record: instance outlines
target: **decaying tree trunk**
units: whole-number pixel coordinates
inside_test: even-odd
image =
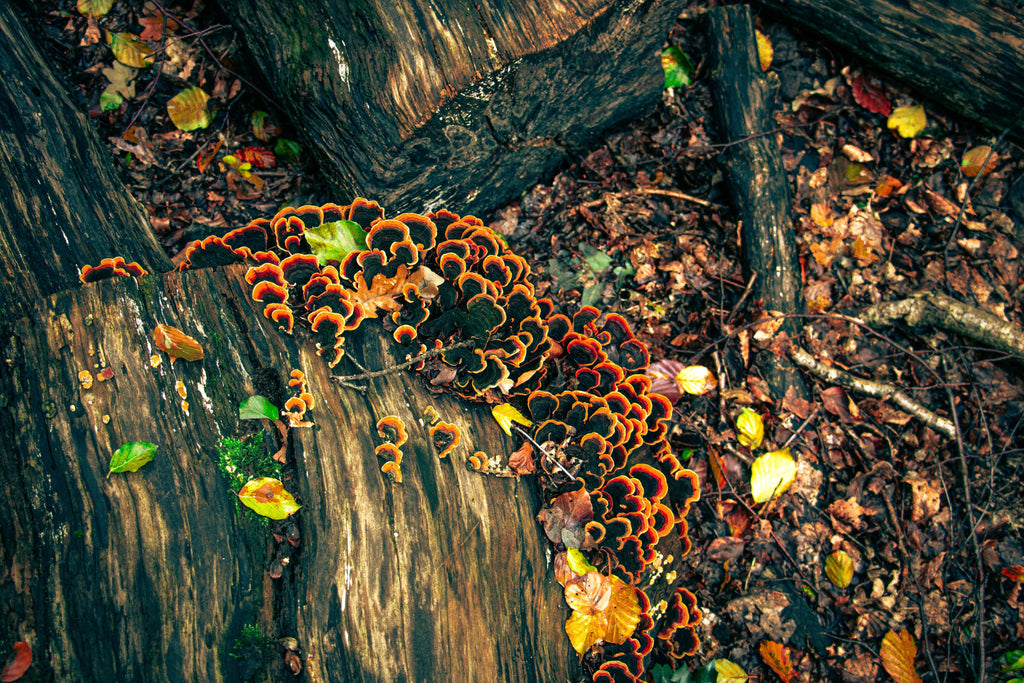
[[[113,173],[109,153],[83,115],[75,111],[63,87],[54,78],[10,3],[0,3],[0,128],[0,233],[0,249],[4,255],[0,272],[0,318],[24,315],[39,298],[78,284],[78,268],[86,264],[96,265],[102,258],[128,254],[150,272],[166,272],[172,266],[151,233],[145,211]]]
[[[28,640],[37,656],[36,680],[239,680],[230,651],[244,623],[260,624],[268,635],[297,637],[311,681],[471,680],[540,681],[570,680],[574,657],[561,629],[566,613],[561,588],[549,575],[545,542],[534,519],[538,504],[528,480],[498,479],[466,470],[466,456],[476,449],[507,456],[516,446],[500,432],[487,409],[432,395],[409,373],[376,378],[365,395],[337,386],[303,330],[289,338],[263,317],[259,306],[251,301],[241,268],[132,280],[106,281],[54,296],[5,330],[0,388],[5,404],[0,432],[7,451],[0,464],[7,500],[0,515],[3,538],[3,641]],[[301,369],[316,400],[312,428],[290,430],[303,539],[282,580],[266,578],[272,557],[268,536],[249,512],[239,512],[215,461],[218,440],[240,433],[239,402],[262,391],[281,404],[285,394],[267,391],[286,382],[291,369]],[[399,415],[408,427],[403,484],[392,483],[375,455],[376,421],[386,415]],[[204,360],[151,365],[153,328],[160,322],[193,334],[206,348]],[[427,405],[461,428],[465,444],[446,460],[437,459],[421,416]],[[137,472],[106,475],[111,452],[129,440],[158,444],[156,459]],[[368,322],[347,342],[351,352],[370,368],[389,363],[386,334]],[[82,370],[97,375],[103,366],[113,370],[113,378],[86,388],[78,379]]]
[[[658,57],[664,38],[683,5],[677,0],[599,0],[482,2],[408,0],[403,2],[326,0],[284,3],[273,0],[221,0],[221,4],[242,32],[280,102],[306,136],[337,196],[371,196],[393,211],[428,211],[443,205],[460,214],[479,213],[501,205],[553,172],[573,149],[590,144],[602,130],[643,113],[659,100],[663,79]]]
[[[1024,122],[1021,118],[1021,104],[1024,100],[1024,16],[1019,0],[863,0],[854,3],[843,0],[761,0],[765,8],[773,10],[784,23],[800,25],[816,36],[822,36],[850,51],[858,61],[867,61],[888,75],[914,88],[920,96],[1000,131],[1012,124],[1015,137],[1024,139]]]
[[[307,333],[281,334],[251,299],[240,268],[160,275],[169,265],[145,228],[142,212],[110,172],[109,157],[53,81],[9,5],[0,3],[1,196],[0,310],[0,474],[5,496],[0,518],[0,644],[28,640],[35,657],[25,681],[241,681],[232,650],[245,624],[255,624],[266,636],[297,638],[305,679],[285,674],[276,648],[271,680],[346,681],[452,680],[557,681],[573,679],[575,656],[565,637],[563,591],[548,573],[547,543],[534,519],[538,504],[528,480],[498,479],[465,470],[466,448],[506,455],[517,446],[493,423],[488,410],[430,394],[409,372],[375,379],[366,395],[333,384]],[[238,403],[259,392],[281,405],[291,369],[303,370],[316,401],[311,429],[291,429],[288,456],[295,464],[301,540],[281,580],[268,578],[275,549],[265,525],[238,506],[216,466],[217,442],[248,429],[238,421]],[[398,414],[410,430],[403,463],[405,484],[391,483],[374,453],[378,418]],[[155,275],[79,286],[77,267],[114,254],[139,261]],[[173,363],[155,348],[152,329],[162,322],[195,336],[206,347],[203,361]],[[464,445],[446,460],[439,460],[427,439],[421,415],[427,404],[462,429]],[[348,340],[349,353],[374,369],[389,361],[387,338],[371,320]],[[137,472],[107,475],[112,452],[131,440],[157,443],[156,458]]]
[[[740,215],[742,251],[746,276],[753,279],[753,299],[762,299],[762,309],[787,314],[803,312],[802,286],[795,238],[790,217],[788,182],[775,135],[766,133],[773,127],[772,115],[777,87],[760,68],[752,17],[746,5],[713,8],[709,14],[709,47],[711,66],[712,94],[717,117],[725,142],[732,143],[723,156],[733,197]],[[806,395],[806,389],[798,371],[792,364],[769,353],[762,353],[758,360],[774,393],[780,398],[792,386],[801,395]],[[791,318],[783,322],[780,329],[794,335],[801,327]]]

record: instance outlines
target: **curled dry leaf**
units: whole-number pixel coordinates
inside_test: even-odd
[[[509,468],[515,473],[520,475],[531,474],[537,469],[533,457],[533,447],[529,442],[525,442],[523,445],[509,456],[508,463]]]
[[[755,35],[760,66],[763,71],[767,71],[771,65],[774,53],[772,44],[769,37],[760,31],[755,29]]]
[[[917,652],[916,644],[912,635],[906,630],[901,629],[899,633],[889,630],[883,638],[880,650],[880,654],[883,666],[897,683],[923,683],[916,670],[914,662]]]

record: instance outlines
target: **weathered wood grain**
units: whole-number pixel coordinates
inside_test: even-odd
[[[11,3],[0,3],[0,132],[0,222],[4,227],[0,232],[0,319],[14,319],[26,313],[36,299],[78,285],[78,270],[85,264],[95,265],[105,257],[123,256],[152,272],[167,271],[172,267],[152,233],[144,210],[114,174],[109,150],[102,144],[96,132],[69,100],[64,87],[56,81]]]
[[[34,313],[4,328],[0,369],[0,438],[6,447],[0,466],[7,505],[0,507],[0,595],[3,605],[0,635],[6,641],[29,640],[36,655],[35,680],[238,681],[237,663],[228,654],[244,623],[259,623],[269,635],[297,637],[311,681],[441,680],[570,681],[574,657],[561,629],[566,615],[561,588],[549,575],[545,543],[533,518],[538,505],[527,481],[488,478],[465,470],[465,446],[444,462],[435,456],[417,417],[428,402],[462,428],[467,444],[496,455],[512,448],[485,409],[430,396],[418,379],[407,373],[378,379],[371,397],[332,385],[327,368],[302,330],[289,338],[263,317],[249,298],[241,268],[132,280],[107,281],[47,298]],[[237,507],[215,463],[217,440],[240,433],[237,406],[246,397],[286,383],[290,369],[302,369],[316,401],[311,429],[291,430],[303,537],[299,552],[278,582],[265,577],[272,556],[268,531]],[[376,419],[388,413],[401,415],[411,429],[403,463],[405,483],[396,485],[381,473],[374,451]],[[151,364],[153,327],[159,323],[174,325],[202,342],[207,354],[203,361]],[[106,476],[111,452],[134,439],[159,444],[155,459],[138,472]],[[369,322],[350,340],[351,352],[377,368],[387,351],[386,338]],[[113,368],[113,379],[82,389],[79,371]],[[189,405],[186,413],[174,385],[183,381]]]
[[[463,215],[496,208],[555,170],[573,150],[590,144],[601,131],[652,109],[660,96],[663,78],[658,55],[666,35],[683,4],[677,0],[570,0],[521,0],[468,3],[457,0],[410,0],[406,2],[321,0],[284,4],[271,0],[221,0],[221,4],[241,31],[281,105],[306,136],[336,196],[371,196],[393,211],[429,211],[443,206]]]

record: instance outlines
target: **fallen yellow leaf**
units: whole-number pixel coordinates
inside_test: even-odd
[[[790,453],[789,447],[761,455],[753,463],[751,469],[751,492],[755,503],[763,503],[779,495],[787,490],[795,480],[796,463]]]
[[[923,105],[915,105],[911,106],[905,106],[896,108],[888,118],[887,125],[889,129],[896,129],[900,136],[906,138],[913,138],[923,130],[927,125],[927,119]]]

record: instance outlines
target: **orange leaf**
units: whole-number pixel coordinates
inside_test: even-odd
[[[889,630],[883,638],[880,650],[881,659],[884,667],[897,683],[923,683],[914,666],[917,649],[913,636],[906,630],[901,629],[899,633]]]
[[[961,169],[967,177],[974,177],[980,174],[985,175],[992,172],[996,168],[998,160],[998,155],[993,152],[991,146],[983,145],[972,148],[965,153],[961,161]]]
[[[203,174],[223,144],[224,141],[222,137],[215,142],[209,144],[205,147],[201,151],[196,161],[197,170]]]
[[[402,286],[409,276],[408,269],[405,265],[400,265],[394,278],[386,278],[382,273],[374,275],[370,284],[366,283],[363,273],[357,273],[355,277],[356,289],[350,291],[356,301],[362,305],[366,318],[376,318],[378,310],[389,311],[397,311],[403,306],[395,297],[401,294]]]
[[[1013,581],[1020,583],[1024,583],[1024,566],[1018,565],[1010,565],[1012,566],[1005,567],[1001,570],[1001,574],[1005,577]]]
[[[168,325],[158,324],[154,331],[154,340],[157,347],[168,354],[172,358],[172,362],[178,358],[188,361],[194,361],[203,359],[204,355],[202,346],[193,338],[187,335],[180,330]]]
[[[209,95],[199,87],[192,86],[181,91],[167,102],[167,110],[172,122],[178,130],[189,131],[208,127],[214,117],[207,108]]]
[[[789,683],[793,680],[795,674],[787,649],[781,644],[770,640],[766,640],[761,642],[759,649],[760,654],[763,659],[782,681]]]
[[[248,507],[258,514],[269,518],[278,520],[287,518],[301,507],[284,487],[281,481],[273,478],[265,477],[250,479],[237,494],[241,503]]]

